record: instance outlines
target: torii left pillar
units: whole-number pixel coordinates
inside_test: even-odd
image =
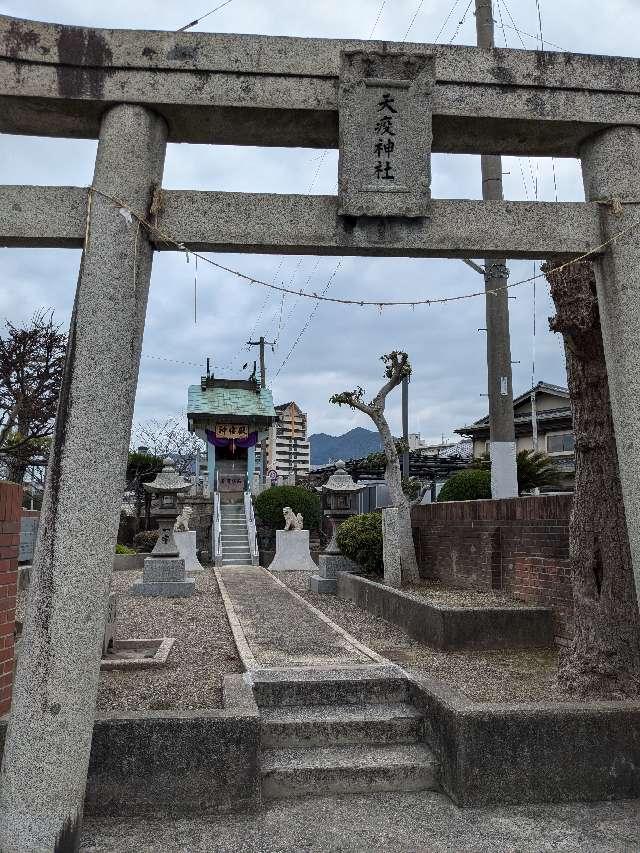
[[[83,805],[97,693],[102,640],[125,473],[152,264],[153,248],[144,229],[120,213],[117,205],[94,192],[70,329],[68,348],[42,510],[21,653],[19,660],[0,780],[0,849],[5,853],[75,851],[79,847]],[[154,189],[161,184],[168,130],[163,119],[144,107],[122,104],[111,108],[102,118],[93,187],[122,201],[144,215],[148,214]]]

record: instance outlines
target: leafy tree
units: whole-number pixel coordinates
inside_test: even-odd
[[[378,574],[383,574],[383,548],[382,517],[380,513],[368,513],[349,517],[337,528],[336,539],[339,547],[343,554],[362,566],[365,570]]]
[[[528,492],[538,488],[552,488],[558,485],[562,475],[553,460],[545,453],[541,451],[523,450],[517,454],[517,476],[519,493]],[[490,469],[490,455],[486,454],[475,463],[476,467]]]
[[[264,523],[276,529],[283,529],[285,524],[283,512],[284,507],[289,507],[296,513],[303,513],[304,529],[316,529],[320,528],[321,512],[321,507],[319,495],[301,486],[275,486],[265,490],[254,498],[254,506],[256,514]]]
[[[438,496],[438,502],[491,499],[491,483],[490,470],[487,466],[482,468],[471,468],[457,473],[446,481]]]
[[[517,455],[517,470],[519,493],[531,491],[536,488],[554,487],[558,485],[561,477],[561,473],[551,458],[545,452],[522,450]]]
[[[29,467],[47,467],[50,439],[53,431],[66,349],[66,337],[53,320],[53,312],[42,310],[35,313],[27,325],[19,327],[6,320],[6,334],[0,338],[0,456],[6,468],[6,478],[21,484]]]
[[[411,527],[410,506],[402,487],[402,480],[398,450],[384,413],[387,395],[400,384],[404,378],[411,375],[411,366],[406,352],[394,351],[380,357],[385,366],[384,374],[386,381],[369,403],[364,401],[365,393],[362,387],[331,396],[330,402],[339,405],[347,405],[366,414],[372,419],[380,434],[386,462],[385,469],[385,478],[390,494],[392,503],[398,510],[399,544],[402,579],[406,582],[418,580],[419,576]]]

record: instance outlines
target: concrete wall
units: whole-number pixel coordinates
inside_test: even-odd
[[[135,816],[155,813],[167,815],[209,814],[256,808],[260,807],[261,793],[259,758],[260,736],[260,716],[250,688],[244,684],[241,675],[224,678],[225,709],[173,712],[146,712],[142,714],[124,714],[94,721],[94,726],[85,802],[85,813],[97,815]],[[3,751],[7,721],[0,719],[0,759]]]
[[[569,519],[572,503],[571,494],[492,501],[445,502],[414,507],[412,511],[412,523],[420,572],[423,577],[438,579],[451,586],[480,590],[502,589],[529,604],[552,607],[556,615],[556,636],[566,638],[572,635],[573,602],[569,558]]]
[[[548,647],[553,645],[553,612],[542,608],[506,608],[492,607],[472,608],[440,607],[379,583],[373,582],[353,574],[341,572],[338,576],[337,594],[341,598],[350,600],[363,609],[400,627],[410,636],[439,649],[525,648]]]
[[[18,558],[20,539],[20,526],[22,495],[22,486],[7,482],[0,482],[0,716],[10,709],[13,680],[15,641],[14,636],[18,573]]]
[[[411,691],[414,704],[425,713],[424,736],[440,762],[440,781],[444,791],[461,807],[475,807],[493,804],[587,801],[635,798],[640,794],[640,703],[631,701],[621,702],[528,703],[516,705],[470,702],[456,693],[425,679],[415,679]]]

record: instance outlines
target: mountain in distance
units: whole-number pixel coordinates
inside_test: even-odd
[[[348,460],[361,458],[375,452],[379,452],[382,448],[378,431],[357,427],[342,435],[334,436],[323,433],[314,434],[309,437],[310,447],[310,465],[323,465],[339,459]]]

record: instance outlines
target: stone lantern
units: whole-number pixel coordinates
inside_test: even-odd
[[[322,493],[323,513],[331,525],[331,540],[319,559],[319,573],[310,578],[310,591],[335,594],[337,590],[337,572],[354,572],[358,567],[354,562],[342,554],[337,543],[336,535],[338,527],[350,516],[357,514],[357,497],[365,487],[356,483],[346,470],[345,461],[339,460],[336,464],[336,469],[327,482],[317,490]]]
[[[177,495],[190,489],[190,485],[175,471],[175,466],[169,457],[163,460],[163,469],[152,482],[143,484],[145,491],[158,496],[161,505],[155,516],[159,519],[159,533],[157,541],[150,555],[144,560],[143,578],[132,586],[132,593],[139,595],[175,597],[192,595],[195,590],[195,580],[186,578],[184,559],[180,558],[177,544],[174,538],[174,525],[178,515]]]

